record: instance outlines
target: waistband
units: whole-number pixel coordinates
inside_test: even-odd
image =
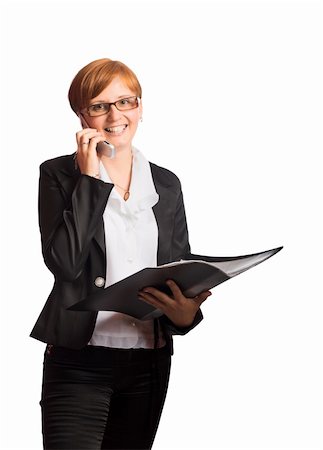
[[[98,346],[88,345],[80,349],[72,349],[65,347],[50,345],[48,344],[45,351],[45,356],[49,357],[52,356],[57,357],[60,359],[67,360],[96,362],[113,361],[120,363],[125,362],[136,362],[145,361],[153,359],[158,359],[166,356],[170,356],[170,348],[166,345],[160,348],[151,349],[139,348],[134,348],[124,349]]]

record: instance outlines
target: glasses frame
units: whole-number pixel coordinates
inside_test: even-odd
[[[98,117],[109,114],[112,105],[115,106],[118,111],[127,111],[132,110],[138,108],[140,104],[141,98],[137,96],[132,96],[128,97],[125,97],[120,99],[115,102],[100,102],[92,104],[80,111],[83,115],[85,112],[87,116],[92,117]],[[137,101],[137,105],[134,107],[129,108],[125,109],[119,109],[116,104],[123,100],[131,99],[135,97]],[[101,114],[95,115],[91,115],[89,112],[89,108],[92,106],[99,105],[101,105],[99,104],[108,105],[108,111]]]

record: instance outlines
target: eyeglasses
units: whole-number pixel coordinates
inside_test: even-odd
[[[93,104],[89,106],[80,112],[85,112],[91,117],[95,117],[103,115],[108,114],[112,104],[120,111],[124,111],[134,109],[138,107],[140,99],[139,97],[134,96],[132,97],[124,98],[119,100],[115,102],[107,103],[99,103]]]

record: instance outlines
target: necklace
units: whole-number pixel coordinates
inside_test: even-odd
[[[128,200],[130,196],[130,192],[129,190],[131,181],[132,173],[132,164],[131,162],[130,173],[130,177],[129,181],[128,188],[126,189],[116,183],[111,179],[112,183],[116,186],[123,190],[125,192],[123,196],[124,201],[126,201]]]
[[[115,185],[124,191],[125,191],[123,198],[125,201],[128,200],[128,199],[130,196],[129,186],[128,189],[125,189],[116,183],[114,183]]]
[[[124,201],[126,201],[128,200],[130,196],[130,192],[129,190],[131,181],[132,173],[132,166],[131,164],[130,174],[130,178],[128,188],[126,189],[114,182],[113,182],[114,184],[125,192],[123,196]]]

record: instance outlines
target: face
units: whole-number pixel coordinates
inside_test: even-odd
[[[120,111],[113,105],[111,105],[108,114],[96,117],[85,116],[86,120],[90,128],[95,128],[105,136],[107,141],[115,146],[119,150],[131,150],[132,144],[132,140],[136,132],[138,125],[138,123],[142,115],[142,106],[140,101],[139,107],[125,111]],[[91,105],[95,103],[107,103],[114,102],[120,99],[137,95],[133,91],[129,89],[120,77],[115,77],[112,81],[97,97],[93,98],[90,102]]]

